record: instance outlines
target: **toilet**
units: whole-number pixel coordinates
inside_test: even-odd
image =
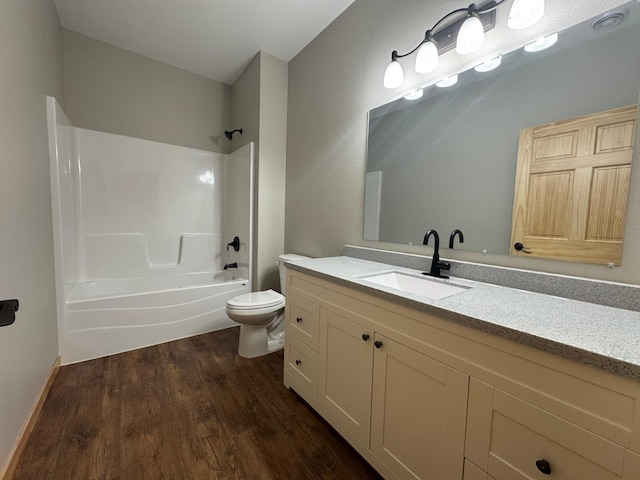
[[[282,294],[270,289],[265,291],[255,292],[239,295],[229,300],[226,305],[226,312],[228,317],[241,325],[238,352],[240,356],[247,358],[253,358],[277,351],[284,347],[284,318],[286,271],[284,262],[310,258],[295,254],[284,254],[279,256],[279,271]]]

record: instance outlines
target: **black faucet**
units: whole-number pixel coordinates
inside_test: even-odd
[[[456,230],[453,230],[450,236],[449,243],[449,248],[452,249],[454,248],[454,240],[456,235],[458,235],[459,239],[459,243],[464,243],[464,237],[462,231],[458,229],[454,229]]]
[[[234,250],[234,251],[238,252],[240,248],[240,241],[238,236],[235,236],[232,242],[228,243],[226,249],[229,250],[229,246],[232,246]]]
[[[230,268],[238,268],[237,262],[235,262],[231,263],[225,264],[223,269],[226,270]]]
[[[428,245],[428,241],[431,235],[433,235],[435,239],[435,243],[431,266],[429,272],[423,272],[423,274],[440,278],[450,278],[447,276],[445,276],[440,273],[440,269],[449,270],[450,268],[450,264],[444,261],[440,261],[439,254],[439,236],[436,230],[428,230],[425,235],[423,241],[423,245]]]

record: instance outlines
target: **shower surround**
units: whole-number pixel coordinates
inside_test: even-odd
[[[253,198],[253,143],[227,155],[73,127],[53,97],[47,99],[56,274],[58,331],[62,364],[72,363],[224,328],[235,325],[225,314],[226,301],[233,296],[250,291],[251,225]],[[239,252],[226,246],[236,235],[242,240]],[[222,270],[226,263],[238,263],[238,269]]]

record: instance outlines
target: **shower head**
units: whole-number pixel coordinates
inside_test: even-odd
[[[229,131],[225,131],[224,133],[226,137],[230,140],[232,139],[234,133],[238,132],[241,134],[243,133],[242,129],[234,129],[236,130]]]

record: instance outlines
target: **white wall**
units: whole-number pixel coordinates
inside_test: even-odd
[[[2,174],[0,178],[0,299],[18,298],[21,302],[14,325],[0,328],[0,465],[4,464],[57,356],[57,343],[53,248],[45,94],[63,98],[61,44],[59,22],[51,0],[3,0],[0,4],[0,145],[2,151]]]
[[[65,111],[74,126],[177,145],[224,153],[230,152],[230,145],[223,132],[228,128],[230,117],[230,87],[226,85],[68,30],[63,29],[64,85],[66,100]]]
[[[392,50],[406,52],[415,46],[438,18],[461,5],[453,0],[426,2],[419,0],[357,0],[289,63],[286,219],[285,250],[313,256],[340,255],[344,244],[350,244],[412,252],[427,255],[433,251],[428,247],[362,241],[363,225],[367,112],[445,73],[454,73],[479,63],[480,57],[493,49],[503,48],[508,51],[527,42],[526,36],[553,32],[586,19],[625,2],[618,0],[547,0],[545,19],[527,31],[511,32],[497,29],[487,34],[487,43],[477,55],[457,56],[453,51],[442,56],[439,73],[421,77],[411,73],[410,59],[405,65],[406,88],[391,91],[382,87],[382,78]],[[640,168],[633,169],[622,267],[614,269],[590,265],[503,256],[492,256],[456,251],[446,257],[640,284],[640,250],[635,247],[640,236],[640,218],[634,214],[640,207]],[[505,25],[510,3],[498,8],[497,24]],[[635,161],[640,157],[640,141],[636,141]]]

